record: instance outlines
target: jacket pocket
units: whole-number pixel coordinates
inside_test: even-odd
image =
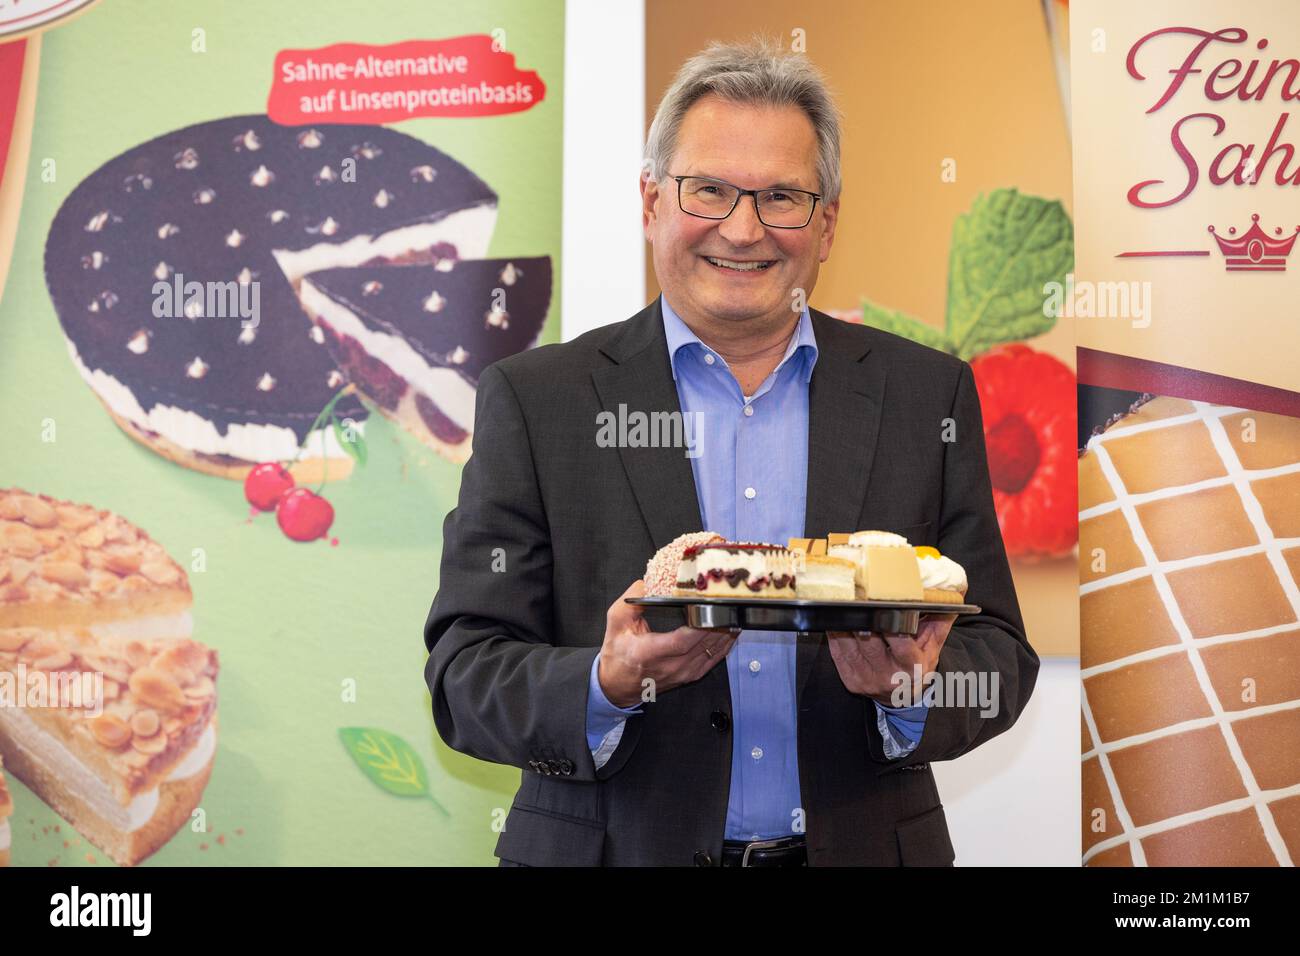
[[[606,825],[598,822],[582,820],[516,804],[512,807],[494,852],[497,857],[530,866],[600,866],[602,859]]]
[[[896,824],[896,833],[901,863],[905,866],[951,866],[956,858],[942,805],[938,805],[920,815],[903,820]]]

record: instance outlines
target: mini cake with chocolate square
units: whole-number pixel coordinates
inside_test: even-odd
[[[924,595],[916,554],[906,538],[893,533],[881,531],[859,531],[851,534],[846,543],[829,545],[829,555],[846,559],[856,565],[855,592],[858,600],[921,601]]]
[[[469,455],[478,377],[484,368],[496,360],[532,347],[542,329],[551,300],[552,276],[550,257],[445,261],[433,265],[398,265],[332,269],[308,274],[302,281],[301,300],[310,317],[325,334],[326,343],[339,367],[384,414],[452,461],[464,461]]]
[[[282,127],[261,114],[208,121],[161,135],[110,159],[75,187],[54,218],[45,249],[45,277],[74,365],[117,424],[137,441],[185,467],[241,480],[257,462],[293,460],[304,443],[306,451],[292,468],[299,481],[316,481],[328,459],[330,476],[346,475],[352,460],[328,426],[311,431],[318,414],[345,382],[336,361],[299,304],[296,285],[308,272],[381,263],[441,263],[485,255],[496,217],[497,195],[466,167],[424,142],[381,126]],[[363,425],[367,410],[348,395],[336,407],[337,415]]]

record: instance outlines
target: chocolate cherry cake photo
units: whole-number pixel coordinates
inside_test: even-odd
[[[486,364],[535,345],[550,306],[552,277],[549,257],[485,258],[497,217],[498,194],[463,164],[412,136],[376,125],[279,126],[260,114],[217,119],[168,132],[108,160],[72,190],[53,220],[45,250],[45,278],[74,366],[116,424],[134,440],[178,465],[241,481],[259,464],[282,461],[299,483],[346,477],[354,461],[321,411],[327,406],[363,434],[372,409],[392,419],[437,453],[459,463],[469,455],[477,377]]]

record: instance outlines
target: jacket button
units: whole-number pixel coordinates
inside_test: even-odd
[[[720,710],[714,710],[710,716],[710,723],[712,727],[720,733],[724,733],[729,730],[731,723],[731,718],[727,712]]]
[[[551,775],[552,772],[551,769],[547,763],[543,761],[539,761],[538,771],[544,775]]]
[[[536,760],[530,760],[528,764],[529,768],[537,772],[539,771],[539,762]]]
[[[552,774],[559,774],[561,765],[559,761],[551,759],[547,763],[548,770]]]
[[[569,759],[560,760],[560,772],[564,775],[572,775],[574,768],[573,764]]]
[[[694,864],[699,867],[712,866],[712,859],[709,853],[704,850],[697,850],[694,855]]]

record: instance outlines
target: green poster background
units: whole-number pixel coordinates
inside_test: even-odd
[[[43,278],[43,248],[52,217],[75,184],[107,159],[166,131],[209,119],[264,110],[276,51],[346,42],[380,44],[504,31],[504,45],[521,69],[537,71],[546,86],[545,101],[519,114],[473,119],[416,119],[393,125],[463,161],[499,194],[499,214],[489,256],[551,255],[556,281],[542,343],[558,340],[564,8],[560,0],[425,0],[419,3],[276,2],[156,2],[108,0],[43,38],[34,137],[15,252],[0,312],[0,402],[9,425],[0,457],[0,484],[111,509],[144,529],[186,569],[201,548],[207,569],[190,572],[196,638],[220,653],[218,752],[202,803],[209,832],[182,830],[144,865],[395,864],[494,864],[495,830],[518,784],[519,771],[474,760],[445,748],[433,726],[423,672],[422,626],[437,587],[442,518],[455,502],[461,471],[375,413],[365,426],[370,461],[346,480],[327,484],[338,545],[293,543],[280,532],[271,513],[251,521],[240,483],[185,470],[140,447],[119,430],[78,375],[68,354]],[[11,776],[14,865],[104,865],[111,862]],[[344,727],[376,727],[404,740],[426,769],[433,799],[390,795],[361,772],[339,737]],[[206,53],[191,52],[192,30],[205,30]],[[47,421],[56,426],[55,442],[41,440]],[[343,700],[348,680],[355,681],[356,702]]]

